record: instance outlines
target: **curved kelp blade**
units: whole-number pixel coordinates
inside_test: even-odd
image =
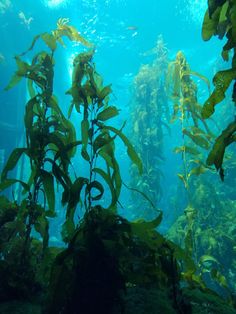
[[[210,117],[214,112],[215,110],[215,106],[222,101],[225,97],[225,93],[232,81],[236,79],[236,67],[231,69],[217,72],[213,79],[213,83],[215,87],[214,91],[213,92],[204,104],[203,108],[201,113],[203,118],[206,119]]]
[[[104,171],[103,169],[97,168],[93,168],[93,172],[99,174],[101,176],[108,186],[109,187],[112,199],[110,205],[109,204],[108,209],[112,209],[112,210],[116,208],[116,204],[118,200],[117,193],[116,195],[116,190],[113,184],[112,179],[109,174]]]
[[[162,220],[162,211],[154,220],[150,221],[141,220],[134,222],[131,223],[131,228],[133,233],[145,242],[148,247],[155,250],[162,245],[165,240],[163,236],[158,233],[158,232],[154,229],[158,227]]]
[[[127,151],[128,155],[133,163],[137,166],[140,174],[142,174],[143,170],[143,167],[142,162],[140,158],[136,152],[134,148],[126,136],[119,130],[113,127],[109,126],[104,126],[104,128],[113,132],[118,135],[123,142],[126,147],[127,147]]]
[[[0,192],[1,192],[6,189],[12,185],[16,183],[20,183],[22,186],[26,191],[30,191],[30,186],[26,183],[20,180],[14,179],[8,179],[4,180],[4,181],[0,183]]]
[[[26,153],[26,154],[28,153],[28,149],[26,148],[17,148],[13,150],[13,151],[9,157],[7,162],[4,168],[3,169],[1,176],[1,180],[4,181],[7,177],[8,172],[14,169],[18,161],[22,155],[22,154]]]
[[[216,140],[214,145],[211,151],[208,156],[207,161],[207,165],[211,166],[212,165],[214,164],[217,171],[220,170],[220,175],[222,182],[224,179],[224,171],[222,167],[223,161],[224,156],[226,147],[232,143],[232,142],[236,142],[236,122],[232,122],[232,123],[228,125],[228,126]]]
[[[47,200],[49,209],[51,213],[54,213],[55,209],[55,197],[54,182],[54,178],[52,174],[44,170],[41,170],[41,176],[45,193],[46,195]]]

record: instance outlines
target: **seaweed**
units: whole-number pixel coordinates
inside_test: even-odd
[[[166,86],[169,99],[173,102],[173,114],[170,122],[172,123],[180,119],[181,126],[181,130],[183,137],[183,145],[174,149],[174,153],[181,153],[183,159],[184,173],[179,173],[178,175],[179,179],[183,182],[186,189],[189,190],[190,179],[193,175],[198,176],[209,170],[209,165],[205,164],[203,157],[205,149],[208,152],[212,140],[214,136],[207,124],[201,116],[201,105],[198,103],[197,94],[198,89],[196,84],[192,78],[192,76],[196,76],[207,84],[209,90],[210,85],[208,79],[199,73],[192,71],[182,51],[178,51],[175,61],[169,62],[166,82]]]
[[[53,248],[49,247],[49,219],[53,220],[56,216],[58,211],[55,207],[56,192],[55,187],[57,183],[62,189],[62,204],[66,206],[66,215],[61,232],[64,241],[70,243],[77,231],[75,224],[75,214],[77,206],[82,204],[86,212],[96,211],[97,202],[102,199],[107,185],[111,194],[111,200],[108,210],[116,212],[122,183],[118,161],[115,156],[115,140],[119,137],[127,149],[127,153],[130,158],[137,166],[140,173],[142,172],[142,162],[128,139],[123,133],[124,123],[119,130],[111,125],[107,125],[107,121],[119,114],[118,108],[109,105],[109,95],[111,91],[111,85],[104,86],[102,78],[96,71],[92,61],[94,50],[78,54],[75,58],[73,64],[74,68],[71,87],[66,93],[72,96],[71,104],[68,115],[70,116],[75,106],[79,115],[83,107],[81,123],[81,139],[77,139],[75,126],[65,117],[53,92],[55,57],[56,46],[50,41],[56,32],[52,34],[45,33],[34,38],[33,43],[27,51],[33,49],[35,43],[39,38],[43,39],[49,50],[36,53],[31,62],[26,62],[20,58],[26,53],[15,57],[17,69],[5,90],[13,88],[22,78],[26,78],[30,99],[26,102],[24,121],[26,133],[26,146],[14,149],[3,168],[0,186],[1,192],[17,183],[22,185],[21,201],[12,203],[2,199],[3,213],[0,232],[2,232],[1,255],[4,260],[1,264],[1,273],[11,270],[12,277],[8,275],[4,276],[4,287],[1,291],[0,300],[17,297],[30,297],[29,290],[34,293],[41,292],[49,283],[49,273],[47,265],[51,265],[54,258]],[[24,154],[27,158],[30,168],[26,181],[9,178],[9,175]],[[88,176],[84,177],[70,174],[72,166],[72,158],[77,157],[76,162],[80,163],[76,152],[79,147],[83,164],[88,163]],[[75,36],[76,32],[72,26],[66,25],[66,21],[59,20],[58,27],[62,31],[56,33],[56,40],[60,40],[62,36],[67,36],[71,40],[81,40]],[[104,169],[97,166],[97,161],[99,157],[104,163]],[[34,233],[38,234],[35,239]]]
[[[208,8],[205,14],[202,29],[202,36],[204,40],[208,40],[213,36],[218,36],[220,40],[226,37],[226,42],[223,47],[222,52],[222,56],[223,60],[227,61],[231,58],[231,68],[216,73],[213,79],[214,89],[209,98],[205,102],[201,113],[203,118],[206,119],[213,115],[216,105],[222,102],[226,97],[225,93],[233,83],[232,100],[236,104],[236,55],[235,51],[236,47],[236,4],[232,1],[214,1],[214,0],[208,3]],[[224,179],[224,171],[222,165],[226,147],[235,141],[234,136],[235,131],[229,135],[233,122],[223,130],[222,135],[217,138],[211,152],[208,157],[208,163],[213,164],[214,162],[216,168],[219,172],[222,182]],[[226,143],[224,143],[223,139],[226,135]],[[218,159],[215,163],[212,159],[214,155],[215,160]],[[232,58],[230,56],[230,51],[233,51]],[[217,153],[220,156],[216,157]]]
[[[142,66],[134,79],[131,110],[131,115],[130,136],[135,144],[136,148],[142,159],[143,163],[143,175],[140,177],[136,170],[131,167],[131,185],[134,189],[146,194],[151,199],[154,206],[150,206],[140,198],[137,205],[137,194],[133,193],[134,202],[139,209],[139,215],[143,215],[147,218],[152,218],[156,215],[155,208],[163,195],[161,184],[164,175],[160,167],[164,159],[163,152],[164,138],[165,134],[170,132],[170,128],[165,121],[169,121],[169,113],[167,103],[167,97],[164,85],[166,77],[168,58],[168,50],[161,35],[159,34],[155,48],[152,49],[154,56],[152,64]],[[145,213],[141,212],[145,209]]]

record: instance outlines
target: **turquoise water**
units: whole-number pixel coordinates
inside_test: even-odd
[[[9,92],[2,91],[15,69],[14,56],[26,50],[35,35],[55,29],[56,23],[59,18],[69,18],[69,23],[75,26],[85,38],[95,44],[96,48],[94,59],[98,71],[104,78],[106,84],[111,83],[113,91],[111,101],[122,111],[117,121],[117,126],[121,125],[123,120],[130,120],[132,105],[134,79],[142,64],[150,64],[154,58],[153,52],[159,35],[162,35],[170,60],[174,61],[176,53],[180,50],[184,53],[193,70],[206,76],[211,81],[217,67],[228,67],[219,58],[223,42],[214,37],[208,42],[203,42],[201,35],[202,22],[207,5],[206,1],[183,1],[179,0],[163,1],[108,0],[54,1],[13,1],[0,1],[1,43],[0,49],[1,57],[0,97],[1,101],[0,111],[2,132],[0,144],[2,151],[2,165],[14,147],[22,145],[24,140],[23,125],[24,103],[27,98],[26,88],[23,83]],[[177,175],[181,166],[181,158],[173,154],[173,148],[181,142],[181,135],[177,126],[172,126],[172,136],[166,136],[164,142],[164,150],[165,160],[160,165],[164,175],[161,183],[164,191],[162,198],[156,205],[164,211],[166,219],[163,223],[163,230],[168,229],[169,223],[173,221],[173,211],[171,203],[171,198],[176,191],[179,182]],[[62,108],[66,111],[69,102],[68,97],[63,93],[70,87],[73,57],[77,52],[81,52],[87,49],[77,43],[58,49],[57,54],[59,62],[56,69],[56,73],[60,78],[54,86],[55,92],[60,99]],[[125,149],[119,146],[118,149],[124,181],[129,182],[129,163]],[[202,102],[207,96],[207,89],[197,77],[196,81],[200,88],[198,97]],[[122,191],[122,203],[127,203],[132,207],[129,191]],[[185,193],[182,189],[182,202],[180,212],[186,205]],[[121,212],[132,218],[137,216],[121,208]],[[216,174],[213,179],[221,182]],[[172,107],[171,103],[167,102],[166,106]],[[126,134],[130,132],[128,123]],[[220,185],[218,193],[222,193]],[[42,47],[37,42],[37,48]],[[230,174],[226,181],[230,178]]]
[[[112,101],[121,109],[121,116],[119,122],[125,119],[129,120],[130,112],[130,104],[132,100],[132,84],[135,76],[138,72],[141,65],[152,62],[153,58],[152,52],[157,40],[158,35],[162,35],[166,46],[169,52],[169,58],[173,60],[178,50],[182,50],[193,70],[205,75],[211,80],[216,62],[221,50],[222,43],[215,38],[208,42],[203,42],[201,35],[202,22],[206,7],[206,1],[163,1],[155,1],[151,0],[143,1],[126,0],[101,1],[41,1],[33,2],[29,0],[24,2],[20,1],[1,1],[1,10],[0,14],[1,26],[1,47],[0,52],[2,56],[0,84],[1,90],[1,123],[8,123],[14,130],[8,133],[8,138],[1,137],[6,159],[11,150],[22,141],[23,127],[22,122],[24,110],[25,90],[23,84],[7,93],[2,91],[15,69],[13,56],[26,50],[35,35],[55,28],[56,23],[59,18],[69,18],[71,24],[75,26],[83,36],[96,45],[96,53],[94,59],[97,69],[102,75],[106,83],[112,83],[113,95]],[[80,44],[72,44],[65,49],[61,48],[57,53],[60,63],[57,69],[60,78],[54,87],[56,93],[61,99],[65,110],[69,101],[61,91],[68,89],[70,82],[70,76],[72,69],[72,59],[76,52],[80,52],[85,50]],[[163,165],[166,179],[162,182],[168,186],[170,182],[176,183],[177,161],[171,151],[175,138],[167,138],[165,147],[167,162]],[[168,188],[160,205],[168,212]],[[129,165],[125,162],[125,153],[121,153],[125,179],[129,180],[126,169]],[[200,96],[204,100],[206,93],[206,86]],[[124,195],[125,201],[128,196]]]
[[[236,204],[235,181],[236,173],[234,136],[219,144],[231,144],[226,150],[221,168],[221,149],[213,162],[209,162],[209,154],[217,138],[228,125],[235,120],[235,109],[232,99],[232,83],[228,88],[222,103],[216,106],[216,112],[205,123],[200,110],[214,88],[212,80],[217,71],[231,68],[231,54],[227,63],[222,60],[221,51],[226,39],[213,38],[205,43],[202,37],[202,24],[207,5],[207,0],[147,0],[143,1],[137,0],[0,0],[0,172],[14,148],[27,146],[24,122],[25,106],[30,96],[24,79],[10,91],[4,90],[16,69],[14,57],[27,50],[35,36],[56,29],[58,20],[75,27],[83,38],[92,43],[95,51],[93,59],[97,72],[104,78],[104,85],[111,84],[112,90],[108,104],[119,108],[119,116],[107,123],[119,129],[126,122],[123,132],[127,135],[143,162],[144,174],[140,177],[128,158],[130,152],[116,136],[115,156],[119,164],[123,185],[117,208],[119,214],[133,221],[140,219],[152,220],[162,212],[164,217],[157,231],[184,249],[186,254],[195,262],[196,269],[181,270],[183,256],[177,257],[181,271],[185,271],[183,280],[189,283],[189,275],[197,274],[190,278],[190,287],[201,277],[207,286],[221,295],[229,297],[231,292],[236,294],[236,264],[235,260],[236,244]],[[34,223],[30,223],[32,193],[26,194],[18,183],[3,191],[8,198],[19,204],[24,200],[21,211],[29,211],[25,219],[14,215],[7,228],[11,231],[11,223],[19,220],[24,226],[14,237],[33,236],[47,244],[47,219],[50,223],[49,234],[49,246],[63,247],[67,245],[62,241],[61,230],[65,220],[73,225],[66,226],[70,232],[69,244],[75,229],[73,223],[78,226],[85,212],[91,210],[91,202],[104,208],[111,202],[108,185],[102,198],[92,196],[91,189],[103,190],[100,185],[91,186],[98,173],[93,172],[83,191],[84,199],[76,200],[72,221],[66,220],[66,206],[62,207],[61,196],[64,189],[53,181],[56,197],[56,218],[49,217],[50,197],[49,188],[41,178],[46,171],[56,176],[44,161],[37,184],[32,184],[36,198],[34,210],[38,209],[36,202],[40,203],[42,213],[36,217]],[[58,46],[54,55],[56,62],[54,92],[66,117],[72,99],[64,93],[71,87],[74,57],[79,53],[87,52],[88,48],[79,41],[65,40],[66,47]],[[104,159],[101,163],[93,156],[91,147],[89,167],[78,151],[70,166],[70,178],[76,182],[78,177],[89,177],[88,170],[97,167],[105,169]],[[8,176],[27,182],[31,171],[30,162],[24,156]],[[26,62],[30,62],[35,53],[47,48],[40,38],[36,43],[34,49],[29,51],[22,57]],[[92,147],[95,134],[105,130],[96,123],[99,119],[91,118],[90,141]],[[157,227],[155,223],[147,227],[136,227],[144,241],[150,240],[152,249],[152,232],[147,238],[145,232]],[[120,182],[115,176],[115,163],[111,160],[107,172],[117,190]],[[82,119],[74,109],[71,115],[79,139],[81,134],[80,125]],[[38,113],[34,112],[35,116],[31,123],[35,128]],[[53,124],[46,130],[55,132]],[[4,260],[4,253],[0,252],[0,261]],[[5,230],[0,223],[0,235]],[[95,123],[97,130],[94,134],[92,129]],[[47,106],[44,119],[48,118]],[[104,176],[100,182],[105,186]],[[217,160],[220,165],[217,174]],[[64,130],[59,131],[61,137]],[[90,203],[86,205],[86,197]],[[107,140],[103,134],[102,140]]]

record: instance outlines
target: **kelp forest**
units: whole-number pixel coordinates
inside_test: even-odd
[[[89,314],[134,314],[208,313],[221,314],[236,313],[236,202],[235,198],[236,174],[235,151],[236,131],[235,109],[236,99],[236,2],[231,0],[210,0],[202,26],[202,42],[217,39],[222,45],[221,55],[216,56],[222,64],[226,62],[229,67],[217,69],[211,77],[201,73],[181,48],[174,54],[170,51],[163,35],[159,34],[151,49],[142,54],[147,62],[142,64],[132,80],[128,110],[130,115],[124,119],[114,100],[112,82],[107,83],[95,62],[96,44],[85,37],[70,22],[69,18],[59,18],[54,30],[50,29],[33,37],[24,52],[16,52],[15,61],[16,70],[5,87],[5,93],[9,94],[22,82],[27,90],[27,100],[22,102],[24,109],[24,139],[21,146],[15,147],[8,157],[1,172],[0,195],[0,313]],[[66,50],[76,43],[79,52],[73,57],[70,88],[63,90],[67,100],[67,110],[58,96],[55,86],[61,79],[56,70],[58,63],[63,68],[57,52],[61,49]],[[124,169],[120,155],[120,145],[124,151],[128,167]],[[168,169],[172,169],[176,165],[172,184],[168,183]],[[168,207],[164,212],[161,206]],[[125,201],[123,191],[128,197]]]

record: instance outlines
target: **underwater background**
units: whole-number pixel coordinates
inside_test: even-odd
[[[0,25],[1,33],[0,56],[0,169],[2,173],[0,212],[0,262],[0,273],[7,269],[11,272],[13,253],[7,266],[11,229],[15,237],[28,235],[46,246],[56,248],[39,273],[38,277],[45,275],[49,283],[49,270],[44,267],[50,259],[49,265],[58,252],[76,244],[77,228],[84,228],[83,219],[93,207],[109,208],[111,194],[118,214],[131,223],[135,236],[141,238],[150,250],[164,240],[173,244],[174,258],[181,261],[176,272],[181,273],[180,286],[211,290],[224,301],[207,300],[205,309],[189,309],[178,293],[175,294],[173,308],[179,313],[234,313],[236,286],[236,207],[235,176],[236,172],[235,155],[235,116],[236,88],[233,84],[236,78],[235,57],[230,49],[235,49],[235,33],[235,4],[231,1],[181,0],[160,1],[110,0],[0,0]],[[25,147],[28,143],[26,104],[41,89],[40,85],[36,86],[33,95],[25,80],[21,80],[17,85],[10,80],[21,69],[16,63],[18,56],[29,64],[37,51],[47,51],[51,41],[36,35],[50,32],[58,28],[69,32],[58,36],[67,36],[64,46],[58,39],[59,45],[54,53],[55,60],[53,92],[65,117],[69,117],[76,130],[77,138],[82,137],[83,151],[73,155],[68,172],[71,178],[88,176],[89,168],[84,161],[91,162],[84,154],[86,149],[83,121],[87,120],[78,115],[77,101],[73,86],[76,75],[74,71],[77,54],[92,51],[93,57],[89,61],[81,85],[89,78],[92,82],[89,69],[103,78],[103,86],[109,86],[103,99],[108,99],[112,108],[107,117],[93,118],[91,131],[95,122],[99,132],[104,127],[96,123],[114,117],[109,125],[127,136],[129,143],[116,130],[114,138],[108,141],[117,140],[114,150],[116,158],[109,171],[113,170],[112,189],[110,180],[100,169],[105,167],[104,160],[96,163],[96,173],[102,175],[101,183],[97,182],[85,191],[85,200],[75,197],[76,201],[65,194],[65,187],[57,176],[45,166],[44,176],[53,174],[57,178],[51,185],[42,178],[44,192],[38,196],[37,202],[49,211],[55,206],[55,214],[46,216],[30,223],[30,218],[25,218],[26,231],[5,224],[18,220],[5,218],[5,209],[17,206],[22,210],[27,190],[22,182],[29,182],[32,169],[32,161],[21,155],[9,166],[9,157],[14,149]],[[0,302],[6,302],[12,294],[14,299],[27,298],[29,278],[22,284],[26,287],[21,290],[18,286],[21,279],[16,276],[0,288]],[[45,313],[81,313],[74,309],[74,302],[68,309],[63,305],[55,307],[58,296],[49,295],[50,303]],[[156,275],[166,288],[174,275],[168,266],[163,272],[169,275]],[[141,306],[138,313],[174,313],[172,308],[163,306],[159,312],[154,307],[148,310]],[[210,26],[205,13],[211,3],[210,18],[218,14],[219,26],[217,30]],[[124,284],[129,288],[149,282],[144,273],[134,284],[131,279]],[[107,311],[107,313],[133,313],[137,310],[128,303],[127,310]],[[54,271],[58,281],[67,282],[68,276],[61,277]],[[149,227],[158,232],[158,241],[152,232],[147,231]],[[55,278],[49,289],[58,289]],[[7,177],[21,180],[11,184]],[[115,176],[118,161],[120,178]],[[92,188],[101,193],[92,197]],[[229,16],[233,25],[231,30],[227,23]],[[19,313],[6,309],[1,313]],[[92,309],[86,309],[83,313],[94,313]],[[221,50],[227,41],[225,55]],[[199,305],[205,296],[198,296]],[[209,311],[205,312],[209,304],[213,304]],[[134,227],[135,222],[145,225]],[[160,261],[161,267],[169,263]],[[79,37],[75,36],[74,29],[78,31]],[[20,76],[27,78],[27,71]],[[154,222],[146,226],[144,221]],[[45,241],[45,229],[49,235]],[[39,313],[38,307],[31,313]],[[156,255],[163,256],[161,249]],[[189,299],[197,297],[188,294]],[[161,297],[154,294],[152,299]],[[141,264],[131,269],[141,268]],[[19,273],[17,266],[13,272]],[[103,222],[110,221],[106,216]],[[54,192],[50,197],[52,185]],[[11,207],[6,199],[12,201]],[[222,75],[215,76],[220,70]],[[75,28],[66,28],[69,24]],[[29,265],[35,265],[34,259]],[[20,245],[13,250],[20,250]],[[28,195],[27,202],[32,201]],[[145,237],[146,231],[150,238]]]

